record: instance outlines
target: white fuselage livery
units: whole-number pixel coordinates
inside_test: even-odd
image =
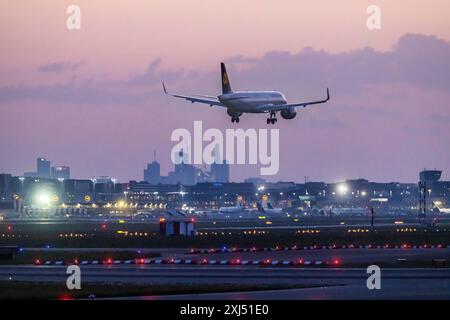
[[[297,113],[296,107],[305,107],[311,105],[319,104],[327,102],[330,99],[328,87],[327,90],[327,97],[322,100],[302,102],[288,103],[284,95],[277,91],[233,91],[231,87],[229,78],[224,63],[221,63],[222,87],[222,94],[217,96],[203,95],[185,95],[173,93],[169,93],[163,82],[163,87],[164,93],[177,98],[181,98],[194,103],[200,103],[212,106],[217,106],[226,108],[228,114],[231,118],[231,122],[239,122],[240,116],[246,113],[268,113],[269,117],[266,124],[273,124],[277,122],[276,113],[280,112],[282,118],[287,119],[294,119]]]
[[[282,105],[287,103],[285,96],[281,93],[276,91],[242,91],[238,92],[228,93],[218,96],[218,100],[223,104],[231,111],[246,113],[261,113],[268,112],[260,106],[275,105]]]

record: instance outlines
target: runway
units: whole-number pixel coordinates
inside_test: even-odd
[[[87,265],[81,267],[83,280],[93,282],[98,281],[103,282],[107,281],[132,282],[162,282],[166,283],[195,282],[201,281],[215,283],[266,283],[270,284],[283,282],[290,283],[312,283],[345,284],[367,278],[366,270],[362,268],[335,268],[331,269],[315,268],[289,268],[257,267],[192,265],[194,266],[174,265],[125,265]],[[11,276],[14,280],[37,281],[57,281],[67,278],[66,271],[67,266],[35,266],[26,265],[22,266],[0,266],[0,280],[7,280]],[[450,279],[450,269],[386,268],[383,272],[383,278],[400,280],[411,279]]]
[[[408,284],[399,282],[394,282],[387,280],[380,290],[368,290],[365,286],[357,285],[333,286],[312,288],[245,292],[216,293],[198,294],[190,294],[166,296],[147,296],[124,298],[119,299],[148,300],[257,300],[336,300],[370,300],[374,299],[393,300],[450,300],[450,286],[448,281],[432,280],[425,282],[416,281],[412,284]]]

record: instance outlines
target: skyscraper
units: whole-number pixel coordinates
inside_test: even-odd
[[[158,162],[154,161],[153,162],[148,164],[146,169],[144,169],[144,181],[145,181],[151,184],[157,184],[161,182],[160,169],[160,165]]]
[[[43,157],[39,157],[38,159],[37,157],[37,176],[43,178],[49,178],[50,176],[50,161],[48,161],[44,158]]]
[[[230,178],[229,177],[230,172],[229,169],[229,164],[227,164],[225,160],[223,163],[215,163],[211,164],[211,175],[214,183],[215,182],[228,183]]]
[[[70,179],[70,167],[66,166],[53,166],[55,167],[51,167],[51,177],[55,179]]]
[[[223,161],[220,152],[219,146],[220,145],[216,144],[215,149],[215,162],[211,164],[211,177],[213,181],[214,182],[218,182],[225,183],[229,182],[229,176],[230,172],[229,163],[228,165],[224,159]]]

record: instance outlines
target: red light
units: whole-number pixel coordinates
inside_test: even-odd
[[[303,264],[304,262],[301,258],[298,262],[299,264]]]
[[[40,265],[41,264],[41,260],[40,259],[36,259],[35,261],[35,265]]]
[[[101,227],[102,229],[106,229],[107,227],[107,225],[106,224],[102,224]]]
[[[143,263],[144,265],[145,261],[144,259],[140,259],[139,261],[142,265]]]
[[[8,231],[11,231],[12,230],[12,226],[9,225],[7,228]]]
[[[74,264],[78,264],[79,263],[77,258],[76,260],[75,258],[74,263]]]
[[[62,296],[58,298],[58,300],[67,301],[67,300],[71,300],[73,299],[69,296]]]
[[[335,259],[333,262],[334,265],[338,265],[339,264],[339,260]]]

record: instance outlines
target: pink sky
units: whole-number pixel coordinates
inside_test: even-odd
[[[446,0],[373,1],[357,0],[334,1],[330,0],[303,1],[293,0],[230,0],[225,3],[221,1],[201,0],[170,1],[164,0],[122,0],[118,1],[78,0],[73,1],[33,0],[29,1],[0,1],[0,41],[2,48],[0,64],[2,68],[14,67],[33,68],[38,65],[61,60],[88,61],[93,71],[115,75],[124,74],[140,69],[155,57],[163,57],[165,68],[200,68],[209,70],[225,57],[240,55],[261,57],[266,51],[281,50],[296,52],[308,46],[333,52],[345,51],[367,46],[382,50],[389,50],[404,33],[432,34],[445,39],[450,39],[450,24],[449,20],[450,2]],[[69,4],[76,4],[81,7],[82,19],[82,29],[76,33],[65,29],[66,9]],[[371,4],[378,4],[382,11],[382,31],[372,32],[366,28],[366,8]]]
[[[152,159],[153,149],[157,149],[164,173],[169,170],[170,132],[177,127],[192,128],[192,120],[205,120],[207,127],[226,128],[232,126],[224,112],[168,99],[160,94],[160,80],[166,80],[170,86],[179,90],[213,94],[218,91],[218,62],[229,61],[230,76],[234,89],[274,89],[284,91],[289,100],[304,100],[323,95],[325,86],[331,86],[334,100],[328,106],[305,110],[292,122],[279,122],[282,141],[280,174],[275,179],[302,181],[305,174],[312,180],[332,180],[355,177],[365,177],[375,180],[416,181],[417,171],[426,166],[443,168],[445,177],[450,177],[450,131],[448,127],[450,94],[446,75],[450,57],[445,58],[450,38],[450,1],[365,1],[361,0],[329,1],[317,0],[306,4],[300,1],[158,1],[51,1],[0,1],[0,151],[0,167],[5,171],[17,174],[34,169],[34,158],[43,154],[58,164],[69,164],[76,177],[87,177],[103,174],[117,176],[120,180],[140,179],[146,162]],[[371,4],[380,5],[382,12],[382,30],[370,32],[366,27],[366,7]],[[81,31],[66,30],[66,8],[70,3],[81,6]],[[265,127],[264,116],[250,116],[240,122],[242,127]],[[236,168],[232,177],[240,181],[243,175],[255,175],[259,171]],[[400,45],[399,41],[407,33],[436,36],[407,38]],[[53,72],[42,71],[49,67],[59,69]],[[330,66],[316,73],[325,62]],[[344,68],[356,68],[347,75]],[[362,64],[353,64],[359,57]],[[361,48],[372,47],[373,52]],[[353,60],[347,61],[345,53]]]

